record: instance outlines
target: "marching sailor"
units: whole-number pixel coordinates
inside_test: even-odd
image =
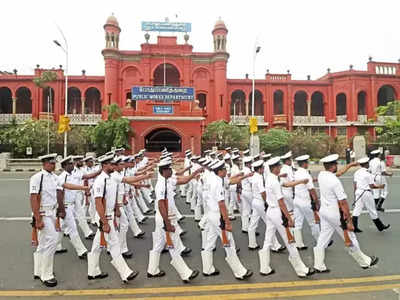
[[[335,230],[345,242],[349,253],[362,268],[366,269],[378,262],[378,258],[373,256],[368,256],[361,251],[358,241],[354,233],[354,229],[346,195],[342,184],[339,179],[335,174],[337,170],[337,166],[338,154],[332,154],[319,160],[324,164],[325,171],[321,171],[318,176],[318,182],[320,189],[320,207],[319,214],[321,222],[321,231],[315,248],[314,246],[314,267],[317,272],[330,272],[324,263],[325,255],[325,249],[330,241]]]
[[[213,249],[215,248],[218,237],[220,238],[227,254],[225,259],[230,267],[236,279],[243,280],[253,275],[252,270],[247,270],[242,264],[237,256],[235,244],[233,240],[231,223],[228,216],[227,209],[225,205],[225,188],[224,179],[226,175],[225,162],[221,161],[215,163],[212,167],[214,174],[210,182],[210,195],[207,200],[208,211],[207,214],[207,239],[204,250],[201,252],[203,269],[203,276],[213,276],[219,274],[219,270],[216,269],[213,264]]]
[[[277,230],[289,251],[289,261],[298,276],[302,278],[312,275],[315,271],[310,268],[306,267],[301,258],[297,249],[294,244],[289,228],[294,226],[293,220],[287,209],[279,180],[280,168],[280,157],[272,157],[268,162],[270,173],[266,181],[266,187],[265,191],[261,193],[266,207],[266,214],[267,220],[265,238],[263,248],[259,251],[260,265],[260,274],[265,276],[274,273],[274,271],[270,266],[270,249],[273,244],[273,240]],[[291,238],[289,242],[289,237]]]
[[[378,216],[373,197],[373,189],[383,189],[385,186],[385,184],[376,184],[374,181],[374,176],[368,171],[369,165],[369,157],[365,157],[358,160],[359,165],[360,164],[361,168],[354,173],[354,181],[355,199],[354,208],[352,216],[352,219],[354,227],[354,232],[359,233],[363,232],[358,228],[358,219],[364,207],[365,206],[372,220],[380,232],[389,228],[391,224],[384,225]]]
[[[382,189],[373,189],[373,193],[376,207],[378,211],[385,211],[382,207],[383,203],[386,198],[388,193],[387,184],[385,176],[392,176],[393,174],[386,171],[385,163],[379,158],[382,152],[378,149],[370,152],[371,159],[369,163],[369,170],[374,177],[374,182],[378,185],[383,184],[386,186]]]
[[[174,185],[186,184],[188,182],[200,173],[203,170],[200,168],[189,176],[182,178],[172,177],[171,159],[168,158],[163,160],[158,164],[159,172],[157,183],[155,187],[156,200],[155,207],[156,211],[155,226],[155,230],[153,236],[153,249],[149,253],[149,261],[147,273],[148,278],[165,276],[165,272],[159,269],[159,265],[160,255],[166,244],[171,257],[171,264],[178,273],[183,282],[187,283],[197,277],[199,272],[196,270],[191,270],[186,264],[181,255],[179,236],[176,232],[175,227],[177,224],[177,219],[173,207],[172,202],[174,202],[174,192],[170,191]],[[176,182],[168,183],[169,179]]]

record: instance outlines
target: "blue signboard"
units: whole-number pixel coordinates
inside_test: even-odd
[[[137,86],[133,87],[131,93],[132,97],[131,99],[136,101],[141,100],[164,101],[168,102],[169,101],[191,101],[195,100],[194,88],[188,87],[181,87],[159,86]]]
[[[142,29],[142,31],[147,31],[166,32],[191,32],[191,23],[171,22],[143,22],[141,23]]]
[[[156,114],[173,114],[173,107],[171,106],[162,106],[154,105],[153,108],[153,113]]]

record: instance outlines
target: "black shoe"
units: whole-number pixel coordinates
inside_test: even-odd
[[[247,234],[248,234],[248,231],[242,230],[242,233]]]
[[[306,275],[306,276],[310,276],[314,274],[316,272],[314,268],[309,268],[309,270],[307,274]]]
[[[64,237],[68,237],[69,239],[69,235],[64,233]]]
[[[178,223],[182,221],[187,217],[183,216],[178,220]]]
[[[187,280],[183,280],[184,283],[188,283],[199,275],[199,271],[197,270],[193,270],[192,274],[190,276]]]
[[[143,216],[145,217],[140,221],[137,222],[140,224],[144,224],[145,222],[148,218],[147,216]]]
[[[166,273],[162,270],[160,270],[160,272],[156,274],[152,275],[154,274],[147,273],[147,277],[150,278],[162,277],[166,275]]]
[[[217,269],[215,269],[215,271],[209,274],[205,273],[203,273],[203,276],[209,277],[210,276],[216,276],[220,274],[220,271]]]
[[[362,233],[363,232],[360,228],[356,227],[358,228],[354,228],[354,233]]]
[[[192,249],[188,247],[186,247],[181,253],[182,256],[185,256],[192,252]]]
[[[36,275],[34,275],[33,278],[35,280],[40,279],[40,276]]]
[[[108,273],[101,273],[101,274],[94,276],[92,276],[88,275],[88,280],[103,279],[107,277],[108,277]]]
[[[87,251],[83,253],[83,254],[79,256],[78,255],[79,259],[84,260],[88,259],[87,258]]]
[[[60,254],[68,252],[69,251],[65,248],[61,248],[63,249],[57,250],[56,249],[55,254]]]
[[[199,221],[200,223],[201,219],[195,219],[194,221],[198,223]]]
[[[266,273],[260,272],[260,275],[265,276],[267,276],[275,273],[275,270],[274,269],[270,269],[272,270],[268,273]]]
[[[232,220],[236,220],[236,217],[234,216],[229,216],[229,220],[234,221]]]
[[[308,248],[308,246],[304,246],[302,247],[298,247],[296,248],[300,251],[309,249]]]
[[[260,249],[260,246],[258,245],[255,247],[248,247],[249,250],[252,251]]]
[[[51,279],[43,281],[41,282],[47,287],[55,287],[57,284],[57,280],[55,278],[51,278]]]
[[[138,238],[139,239],[143,237],[144,237],[145,233],[145,232],[142,231],[142,232],[138,234],[135,236],[134,237],[134,238]]]
[[[329,273],[330,271],[330,269],[320,270],[315,268],[314,271],[315,269],[315,273]]]
[[[182,236],[186,234],[188,232],[184,230],[180,233],[180,236]]]
[[[378,206],[377,211],[384,212],[385,212],[385,209],[381,207],[379,207]]]
[[[281,246],[279,249],[275,250],[271,249],[272,252],[277,253],[282,253],[285,249],[286,251],[286,247],[285,246]]]
[[[375,224],[378,230],[379,231],[383,231],[389,228],[390,226],[390,224],[386,225],[385,226],[379,218],[371,220],[375,223]]]
[[[86,237],[84,238],[87,240],[93,240],[95,236],[95,235],[96,234],[92,233],[90,234]]]
[[[123,253],[122,252],[122,256],[126,259],[131,259],[133,255],[133,252],[128,250],[129,251],[127,251]]]
[[[248,271],[241,277],[236,277],[236,279],[240,280],[244,280],[252,276],[253,274],[254,273],[250,270],[246,270]]]
[[[330,240],[330,241],[327,246],[327,247],[331,247],[333,245],[334,241],[332,240]]]
[[[261,234],[259,232],[255,232],[255,235],[258,236]]]
[[[165,248],[160,252],[162,253],[166,253],[170,251],[166,248]]]
[[[149,215],[154,213],[155,212],[151,209],[147,210],[149,211],[144,212],[144,214]]]
[[[354,228],[354,232],[357,233],[361,233],[362,231],[363,230],[359,229],[358,224],[358,216],[353,216],[352,219],[353,224]]]
[[[127,280],[124,280],[125,283],[134,279],[139,273],[138,271],[134,271],[125,279]]]
[[[379,260],[379,258],[374,256],[371,256],[371,262],[369,266],[363,267],[361,268],[366,269],[367,269],[372,266],[377,264]]]
[[[239,253],[240,252],[240,248],[236,248],[236,253]]]

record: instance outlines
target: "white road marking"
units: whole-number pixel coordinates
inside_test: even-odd
[[[31,219],[31,217],[0,217],[0,221],[30,221]],[[400,213],[400,209],[385,209],[385,213]],[[192,214],[187,214],[185,215],[181,215],[187,218],[194,218],[194,215]],[[153,215],[148,215],[147,217],[151,219],[155,218],[155,216]],[[362,214],[366,214],[369,212],[363,209]],[[234,214],[235,217],[240,217],[240,214]]]

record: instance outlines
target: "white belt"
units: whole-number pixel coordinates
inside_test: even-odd
[[[47,211],[56,209],[57,205],[43,205],[45,206],[40,206],[40,211]]]
[[[70,207],[75,205],[76,204],[72,202],[70,203],[65,203],[64,206],[66,207]]]

